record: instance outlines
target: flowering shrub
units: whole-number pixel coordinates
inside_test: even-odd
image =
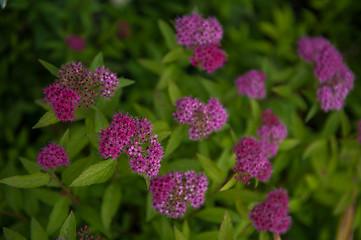
[[[79,1],[47,2],[40,0],[27,5],[27,1],[11,0],[8,6],[2,0],[2,26],[0,74],[2,81],[1,89],[3,108],[0,112],[0,121],[3,127],[0,154],[0,223],[3,231],[0,239],[72,240],[89,239],[225,240],[268,239],[360,239],[360,183],[361,101],[357,91],[358,62],[357,31],[353,21],[358,15],[349,11],[359,12],[355,3],[329,0],[321,3],[311,0],[304,3],[264,1],[214,1],[194,7],[190,2],[157,3],[153,1],[141,1],[136,8],[132,1],[102,1],[82,6]]]

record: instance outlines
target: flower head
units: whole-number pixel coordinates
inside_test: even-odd
[[[98,85],[98,90],[99,94],[103,96],[105,98],[111,98],[117,87],[119,83],[119,81],[115,74],[109,71],[110,70],[103,67],[102,67],[95,69],[95,73],[91,74],[93,78],[93,81],[97,82],[99,86]]]
[[[180,45],[184,45],[189,48],[204,45],[219,44],[223,36],[223,32],[222,28],[217,19],[213,18],[203,19],[199,14],[192,13],[191,15],[185,16],[181,18],[177,18],[175,27],[177,31],[176,36]]]
[[[219,49],[219,45],[217,44],[212,44],[210,45],[205,45],[199,46],[194,48],[194,55],[190,57],[190,61],[193,66],[197,66],[200,65],[203,71],[207,71],[207,73],[212,73],[216,70],[223,67],[223,63],[227,61],[227,57],[223,50]]]
[[[278,189],[271,192],[267,194],[267,200],[261,203],[254,206],[249,215],[250,220],[253,221],[253,225],[260,231],[270,231],[278,234],[285,233],[289,228],[291,224],[291,219],[288,215],[289,208],[288,205],[289,199],[287,194],[284,189]]]
[[[326,46],[327,47],[332,46],[330,42],[326,39],[322,37],[302,37],[297,41],[298,49],[297,51],[299,56],[308,62],[316,62],[319,58],[320,54]]]
[[[234,152],[236,155],[236,165],[232,170],[237,173],[236,179],[244,183],[249,184],[249,180],[253,177],[263,182],[267,181],[270,177],[272,171],[272,167],[271,163],[267,159],[266,154],[262,151],[260,143],[251,137],[247,137],[241,139],[234,148]]]
[[[69,164],[69,159],[65,151],[65,149],[58,145],[57,145],[50,143],[49,145],[45,146],[39,154],[37,159],[38,159],[37,163],[44,168],[57,168],[61,166],[68,166]]]
[[[238,89],[238,93],[241,95],[248,95],[249,98],[253,98],[260,99],[264,98],[266,94],[265,86],[264,83],[266,79],[266,75],[262,72],[258,70],[251,70],[242,76],[238,77],[235,83]]]
[[[211,98],[207,104],[200,102],[198,99],[190,97],[186,97],[177,100],[176,103],[177,111],[173,113],[173,117],[180,123],[187,124],[190,126],[189,133],[191,140],[200,140],[209,135],[212,131],[216,131],[220,130],[227,120],[228,116],[226,111],[216,98]]]
[[[186,211],[188,203],[195,208],[200,207],[204,202],[204,196],[208,186],[208,182],[204,174],[200,173],[198,174],[193,171],[188,171],[184,173],[180,172],[175,172],[162,176],[158,176],[151,179],[150,186],[150,191],[153,196],[153,208],[157,211],[166,215],[172,218],[177,218],[184,215]]]
[[[86,42],[85,40],[82,36],[76,35],[68,35],[65,40],[67,44],[67,45],[71,50],[79,52],[85,50],[86,46]]]

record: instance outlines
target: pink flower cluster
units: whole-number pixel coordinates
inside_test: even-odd
[[[264,83],[266,79],[266,76],[262,71],[258,70],[251,70],[247,72],[242,76],[238,77],[235,83],[238,89],[238,93],[241,95],[246,95],[250,98],[253,98],[260,99],[264,98],[266,94],[265,85]]]
[[[145,174],[146,177],[151,177],[157,175],[159,171],[160,165],[163,155],[163,148],[157,140],[157,135],[152,134],[152,125],[146,119],[134,118],[131,117],[126,114],[119,113],[114,115],[113,120],[109,127],[103,130],[99,134],[99,152],[104,159],[106,159],[110,157],[114,159],[118,157],[120,153],[126,153],[129,157],[130,165],[133,171],[139,174]]]
[[[258,128],[257,134],[260,139],[261,148],[268,158],[272,158],[276,155],[278,150],[278,146],[287,136],[287,130],[286,126],[282,123],[276,115],[272,113],[271,109],[267,109],[262,112],[261,116],[263,120],[263,124],[259,130]]]
[[[85,50],[86,46],[86,42],[84,38],[82,36],[76,35],[68,35],[65,40],[67,45],[71,50],[79,52]]]
[[[250,220],[253,221],[253,225],[260,231],[270,231],[277,234],[285,233],[289,228],[291,224],[291,218],[288,214],[289,208],[288,204],[289,200],[287,193],[284,189],[278,189],[271,192],[267,194],[267,200],[261,203],[254,206],[249,215]]]
[[[278,146],[284,139],[287,135],[287,131],[286,127],[270,109],[262,111],[263,124],[257,132],[260,140],[256,140],[251,137],[247,137],[240,140],[234,148],[234,152],[236,155],[236,165],[232,170],[237,173],[236,179],[241,182],[249,184],[252,176],[260,181],[265,182],[270,178],[272,170],[272,165],[268,159],[274,157],[278,150]]]
[[[75,119],[74,111],[77,104],[80,100],[80,98],[76,92],[71,89],[67,88],[56,83],[57,84],[50,85],[48,88],[44,89],[45,100],[49,103],[58,119],[62,121],[71,121]]]
[[[57,145],[50,143],[49,145],[45,146],[42,150],[38,155],[37,159],[37,163],[44,168],[57,168],[61,166],[68,166],[69,164],[69,160],[68,156],[65,151],[65,149],[58,145]]]
[[[226,111],[216,98],[212,98],[210,99],[207,104],[200,102],[197,98],[187,97],[176,100],[176,104],[177,110],[173,115],[174,119],[183,124],[188,124],[190,127],[189,131],[189,135],[191,140],[200,140],[209,135],[212,131],[216,131],[220,130],[227,120],[228,116]]]
[[[263,182],[267,181],[270,178],[272,170],[272,165],[268,160],[266,154],[262,151],[260,143],[256,140],[251,137],[247,137],[240,140],[234,148],[234,152],[236,155],[236,165],[232,170],[237,173],[236,179],[243,183],[248,184],[250,183],[249,179],[253,177]]]
[[[185,16],[176,19],[176,36],[180,45],[183,45],[190,49],[194,50],[194,55],[190,59],[191,64],[194,66],[200,65],[202,69],[208,73],[213,73],[217,69],[223,67],[223,64],[227,59],[226,55],[223,50],[220,49],[220,42],[223,36],[223,31],[221,26],[218,21],[214,18],[203,19],[200,15],[193,13],[191,15]]]
[[[110,98],[116,90],[119,82],[115,74],[110,72],[109,70],[103,67],[95,69],[95,73],[90,72],[87,68],[83,66],[81,62],[76,63],[72,62],[62,66],[58,73],[58,78],[55,83],[44,89],[45,99],[53,109],[57,117],[62,121],[71,121],[75,119],[74,110],[80,107],[88,108],[90,106],[94,104],[94,100],[100,95],[106,98]]]
[[[158,176],[151,179],[150,186],[150,191],[153,196],[153,208],[157,211],[166,215],[172,218],[177,218],[184,215],[186,211],[188,203],[195,208],[199,208],[203,204],[205,200],[204,196],[207,189],[208,183],[207,179],[204,174],[200,173],[198,174],[193,171],[188,171],[184,173],[180,172],[174,172],[167,174],[163,176]]]
[[[351,71],[343,61],[343,57],[341,55],[328,40],[321,37],[316,37],[312,38],[308,37],[304,37],[298,40],[298,55],[308,62],[311,62],[315,64],[314,74],[318,79],[320,83],[320,87],[317,92],[318,100],[321,104],[321,108],[326,112],[332,110],[340,110],[344,105],[344,101],[351,89],[353,88],[354,76]]]
[[[90,230],[86,224],[85,226],[79,229],[81,230],[77,232],[77,236],[78,240],[94,240],[92,239],[100,240],[100,237],[99,236],[95,237],[95,236],[90,234]],[[63,239],[59,238],[56,240],[70,240],[68,239]]]

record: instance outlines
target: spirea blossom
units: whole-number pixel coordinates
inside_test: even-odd
[[[96,69],[94,74],[91,75],[96,78],[93,80],[99,84],[98,89],[99,94],[103,96],[105,98],[111,98],[117,87],[119,83],[119,81],[117,77],[114,73],[110,72],[110,70],[103,67],[101,67]]]
[[[76,35],[68,35],[65,40],[67,44],[67,45],[71,50],[76,51],[81,51],[85,50],[86,45],[86,41],[85,40],[82,36]]]
[[[251,70],[246,73],[242,76],[238,77],[235,83],[238,89],[238,93],[241,95],[246,95],[250,98],[253,98],[260,99],[264,98],[266,94],[265,85],[264,83],[266,79],[266,76],[262,71],[258,70]]]
[[[203,204],[205,200],[204,196],[207,189],[208,182],[204,174],[200,173],[198,174],[193,171],[188,171],[184,173],[180,172],[174,172],[152,178],[150,182],[150,191],[153,197],[153,208],[157,211],[166,215],[172,218],[176,218],[184,216],[188,204],[195,208],[199,208]]]
[[[223,67],[223,63],[227,61],[227,57],[223,50],[219,49],[219,45],[215,44],[211,44],[213,45],[207,45],[196,47],[194,49],[194,53],[195,54],[190,57],[190,63],[194,66],[198,66],[199,64],[201,68],[208,73],[212,73],[216,70],[222,67]]]
[[[187,97],[176,100],[176,104],[177,110],[173,115],[174,119],[183,124],[188,124],[190,127],[189,131],[189,135],[191,140],[200,140],[209,135],[212,131],[216,131],[220,130],[227,120],[228,116],[226,111],[216,98],[212,98],[210,99],[207,104],[200,102],[197,98]]]
[[[99,152],[104,159],[106,159],[110,157],[114,159],[118,157],[120,153],[125,153],[129,156],[130,166],[133,171],[139,174],[143,174],[147,177],[151,177],[157,175],[159,171],[160,165],[163,155],[163,148],[157,140],[157,135],[153,134],[151,123],[144,119],[130,117],[126,114],[120,113],[114,115],[114,119],[107,128],[100,131],[99,136]]]
[[[260,231],[270,231],[277,234],[285,233],[289,228],[291,224],[291,218],[288,214],[289,208],[288,204],[289,200],[287,193],[284,189],[278,189],[271,192],[267,194],[267,200],[261,203],[254,206],[249,215],[250,220],[253,221],[253,225]]]
[[[287,129],[285,125],[281,122],[277,116],[277,115],[273,114],[271,110],[267,109],[262,112],[261,116],[263,120],[263,124],[259,130],[257,131],[257,135],[260,137],[261,141],[260,140],[261,147],[265,153],[269,158],[275,156],[278,150],[278,145],[286,138],[287,134]]]
[[[68,156],[65,151],[65,149],[58,145],[56,145],[52,143],[50,143],[42,149],[42,151],[38,154],[37,163],[44,168],[57,168],[61,166],[68,166],[69,164],[69,160]]]
[[[183,45],[189,48],[196,47],[204,45],[219,44],[223,36],[223,31],[221,26],[218,21],[214,18],[210,18],[204,19],[198,14],[193,13],[190,15],[175,19],[176,23],[175,27],[176,31],[176,35],[179,45]]]
[[[76,117],[74,113],[76,106],[80,99],[77,93],[74,91],[58,84],[54,84],[47,87],[49,88],[44,89],[45,99],[49,103],[58,119],[62,121],[71,121],[75,119]]]
[[[94,235],[90,234],[90,230],[86,224],[85,226],[80,228],[80,229],[77,233],[77,239],[80,240],[100,240],[100,237],[98,236],[95,237]],[[69,239],[65,239],[59,238],[56,240],[71,240]],[[74,240],[76,240],[75,238]]]
[[[272,171],[272,167],[271,163],[267,159],[266,154],[262,151],[260,143],[256,140],[251,137],[247,137],[241,139],[234,148],[234,152],[236,156],[236,165],[232,170],[237,173],[238,176],[235,177],[237,180],[243,183],[249,184],[250,182],[249,180],[253,177],[263,182],[267,181],[270,177]]]
[[[340,110],[344,105],[344,101],[350,91],[353,87],[354,75],[343,61],[343,57],[341,55],[328,40],[321,37],[310,38],[305,37],[298,40],[298,52],[301,57],[307,61],[314,63],[315,66],[314,73],[320,83],[320,87],[317,92],[318,97],[317,99],[321,104],[321,108],[326,112],[332,110]]]

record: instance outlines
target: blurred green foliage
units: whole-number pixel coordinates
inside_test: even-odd
[[[54,239],[60,234],[70,234],[61,230],[63,223],[79,226],[89,225],[91,230],[111,239],[218,239],[219,231],[222,236],[233,235],[237,239],[272,239],[270,234],[257,232],[250,224],[247,213],[253,205],[263,200],[269,190],[280,187],[287,189],[290,197],[290,210],[293,221],[291,229],[281,239],[336,239],[338,226],[346,210],[353,206],[355,217],[353,225],[354,239],[361,239],[361,202],[360,198],[361,156],[360,146],[357,140],[357,121],[361,119],[360,70],[358,66],[361,61],[361,3],[357,1],[317,0],[243,0],[175,1],[127,0],[97,1],[84,0],[66,1],[50,1],[8,0],[7,6],[0,13],[0,125],[0,178],[36,173],[40,171],[35,163],[38,150],[49,141],[65,143],[72,165],[58,173],[66,186],[70,185],[84,169],[100,161],[96,148],[96,132],[105,127],[115,112],[122,111],[150,119],[161,140],[166,152],[160,173],[176,170],[183,171],[188,170],[205,171],[211,183],[207,194],[222,186],[235,163],[232,147],[241,136],[254,135],[260,124],[260,109],[271,108],[287,126],[289,135],[281,145],[278,154],[273,160],[273,172],[270,182],[253,187],[232,182],[220,192],[210,197],[201,209],[188,211],[184,219],[172,220],[154,212],[144,179],[131,173],[126,159],[119,159],[116,179],[92,186],[71,188],[81,204],[75,205],[66,197],[61,195],[58,183],[52,181],[45,188],[19,189],[0,184],[0,225],[5,227],[1,240],[17,231],[29,239]],[[78,121],[71,123],[59,123],[43,128],[31,129],[48,109],[42,103],[42,89],[48,86],[54,78],[37,60],[43,59],[57,66],[72,60],[82,61],[88,67],[99,52],[103,53],[105,66],[123,78],[135,80],[135,84],[119,90],[110,101],[101,100]],[[345,108],[338,112],[323,113],[316,102],[316,83],[311,65],[304,63],[296,54],[296,40],[303,35],[326,37],[339,49],[355,76],[355,86],[347,98]],[[177,45],[173,33],[174,19],[194,11],[217,18],[224,28],[222,47],[229,56],[224,68],[209,76],[188,64],[190,53]],[[227,126],[221,131],[200,142],[189,141],[185,126],[179,126],[171,117],[177,97],[193,95],[204,101],[216,96],[227,109],[230,117]],[[259,102],[238,96],[234,83],[237,76],[254,67],[260,69],[267,74],[267,98]],[[72,51],[66,44],[65,37],[71,34],[82,35],[86,40],[86,50],[79,52]]]

